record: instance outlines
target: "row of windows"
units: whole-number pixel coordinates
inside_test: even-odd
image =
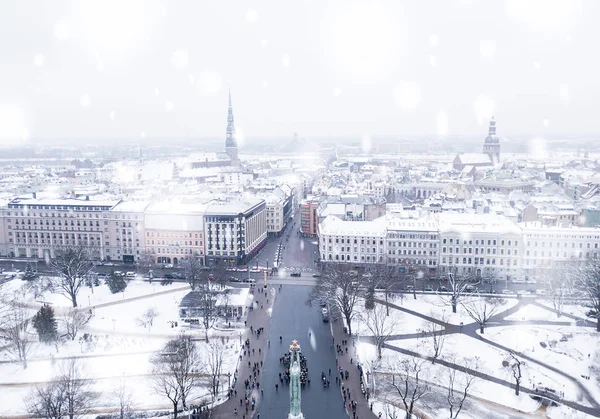
[[[586,245],[587,249],[590,249],[592,244],[588,242]],[[549,246],[548,247],[552,248],[553,246],[553,242],[548,242]],[[576,247],[576,243],[571,243],[571,248],[575,248]],[[529,240],[527,243],[527,247],[531,247],[531,243]],[[579,242],[579,248],[583,248],[583,243]],[[594,248],[598,249],[598,243],[594,243]],[[538,247],[538,243],[537,241],[533,243],[535,247]],[[563,247],[567,248],[569,244],[565,242]],[[545,247],[545,242],[541,242],[541,247]],[[555,247],[560,247],[560,243],[555,243]]]
[[[442,253],[450,253],[450,254],[454,253],[459,254],[461,249],[458,247],[454,248],[450,247],[442,247]],[[485,249],[483,248],[474,248],[474,254],[486,254]],[[473,254],[473,248],[462,248],[462,254]],[[487,248],[487,254],[489,255],[491,254],[496,255],[498,249],[494,248]],[[511,255],[511,249],[506,249],[506,255]],[[513,249],[513,255],[518,255],[518,249]],[[504,255],[505,249],[501,248],[500,251],[500,255]]]
[[[344,239],[345,238],[338,239],[340,238],[335,238],[335,242],[336,244],[340,243],[345,244],[343,243],[351,244],[351,239],[348,238]],[[373,244],[373,245],[377,244],[375,239],[371,240],[367,238],[366,243],[368,245]],[[353,239],[353,244],[358,244],[358,239]],[[382,245],[384,244],[384,240],[379,240],[379,244]],[[359,244],[365,244],[365,240],[364,238],[360,240],[362,242]],[[332,238],[328,238],[328,243],[332,243]]]
[[[350,255],[340,255],[336,254],[334,257],[332,254],[328,254],[328,260],[333,261],[331,260],[342,261],[354,261],[358,263],[359,259],[357,255],[353,255],[352,259]],[[376,263],[378,262],[383,263],[383,256],[379,256],[377,259],[377,256],[369,256],[361,255],[360,260],[362,262],[369,262]]]
[[[432,256],[436,256],[438,252],[434,251],[432,251],[426,252],[428,251],[414,250],[408,250],[404,249],[406,250],[398,250],[396,254],[396,250],[388,250],[388,254],[393,255],[397,254],[400,255],[421,255],[425,256],[427,255]]]
[[[200,242],[196,240],[194,245],[192,241],[189,241],[189,245],[192,246],[192,245],[197,246],[202,246],[203,244],[200,240]],[[167,240],[167,245],[172,245],[179,246],[181,245],[179,241],[178,241],[174,243],[172,241],[170,244]],[[156,240],[156,245],[165,245],[165,241],[163,240]],[[149,245],[154,245],[155,241],[153,240],[147,240],[146,244]],[[188,241],[184,241],[183,247],[184,246],[188,246]]]
[[[437,234],[414,234],[394,233],[390,233],[387,238],[398,239],[411,239],[432,240],[437,240],[438,238]]]
[[[394,264],[423,265],[436,266],[437,264],[436,260],[414,259],[404,259],[388,258],[388,262]]]
[[[443,244],[447,244],[447,240],[451,244],[461,244],[459,239],[455,239],[451,238],[449,239],[443,238]],[[508,246],[512,246],[514,242],[514,247],[518,246],[518,240],[506,240]],[[489,246],[493,245],[497,245],[497,240],[493,239],[487,239],[487,245]],[[480,239],[482,240],[475,240],[475,245],[485,245],[486,240]],[[500,245],[503,246],[505,245],[505,240],[500,240]],[[473,244],[473,240],[468,240],[468,244],[471,245]],[[463,240],[463,245],[467,245],[467,240]]]
[[[187,237],[192,238],[193,236],[196,238],[202,238],[202,233],[198,233],[178,232],[162,232],[160,231],[156,232],[156,236],[154,231],[147,231],[147,237],[164,237],[183,238]]]
[[[472,258],[462,257],[462,264],[496,265],[496,258]],[[446,257],[442,257],[441,263],[457,264],[461,263],[461,258],[458,257],[454,258],[450,257],[447,259]],[[506,259],[506,266],[518,266],[518,261],[516,260]],[[505,259],[501,258],[499,261],[500,266],[505,264]]]
[[[388,242],[388,245],[392,247],[404,247],[413,248],[411,247],[425,248],[429,247],[430,248],[437,248],[437,243],[429,242],[430,243],[424,242],[426,243],[420,242]]]
[[[341,249],[342,252],[347,251],[345,252],[350,252],[352,247],[348,246],[346,247],[342,246]],[[370,253],[370,248],[360,247],[360,252],[364,253],[366,248],[366,253]],[[371,253],[377,253],[376,248],[377,247],[373,247]],[[358,248],[356,245],[354,248],[354,252],[358,252]],[[331,252],[332,250],[332,246],[328,246],[328,251]],[[384,252],[383,248],[380,248],[379,252]],[[338,249],[336,246],[336,251],[338,251]]]

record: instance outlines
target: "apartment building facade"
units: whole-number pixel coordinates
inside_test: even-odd
[[[300,230],[302,235],[306,237],[316,237],[319,233],[319,216],[318,212],[319,208],[319,203],[316,199],[310,198],[312,199],[306,199],[301,202],[301,206],[300,210],[301,214],[301,221]]]
[[[121,202],[108,211],[108,221],[109,229],[108,242],[108,247],[105,258],[108,260],[119,261],[126,263],[132,263],[137,262],[145,250],[144,235],[144,213],[150,202],[142,201],[130,201],[128,202]]]
[[[204,217],[206,259],[207,265],[218,265],[233,266],[246,263],[264,246],[267,236],[267,217],[265,200],[256,200],[229,202],[221,202],[209,204]]]
[[[116,200],[62,199],[36,199],[35,194],[30,198],[16,198],[8,202],[3,212],[2,222],[5,234],[4,239],[3,256],[17,258],[35,258],[47,260],[54,257],[57,248],[65,246],[88,246],[91,250],[92,257],[97,260],[104,260],[109,254],[110,240],[109,213],[121,200]]]
[[[145,212],[144,220],[145,230],[145,251],[153,256],[154,260],[160,264],[179,264],[182,260],[193,256],[197,258],[204,264],[205,260],[204,215],[207,206],[200,204],[185,204],[177,202],[161,202],[149,206]]]
[[[319,249],[321,262],[334,262],[351,263],[355,265],[386,264],[386,221],[384,217],[371,221],[346,221],[334,216],[328,216],[321,224],[319,230]]]
[[[410,218],[404,217],[400,214],[387,214],[386,221],[387,264],[398,266],[400,272],[411,272],[420,271],[425,274],[434,275],[437,270],[439,258],[439,229],[437,217],[433,214],[416,218]]]
[[[560,275],[560,268],[569,262],[575,262],[590,259],[598,259],[600,255],[600,228],[571,227],[549,226],[539,222],[526,222],[520,224],[522,231],[525,248],[523,256],[523,274],[527,280],[543,281],[556,273]]]

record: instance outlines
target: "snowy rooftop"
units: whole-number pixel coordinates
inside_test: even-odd
[[[543,224],[538,221],[533,222],[527,222],[519,223],[519,225],[522,229],[523,233],[527,234],[545,232],[553,232],[563,234],[594,234],[600,237],[600,228],[572,226],[565,227],[561,226],[550,226]]]
[[[439,227],[439,223],[437,217],[433,214],[417,218],[408,217],[402,216],[408,214],[396,213],[386,215],[387,227],[390,230],[431,231],[437,231]]]
[[[487,154],[479,153],[466,153],[464,154],[459,154],[460,162],[463,164],[470,164],[468,165],[488,163],[491,164],[491,160]]]
[[[15,205],[26,205],[30,207],[34,205],[41,206],[73,206],[96,207],[113,207],[118,204],[121,200],[108,200],[78,199],[69,198],[61,199],[45,199],[23,198],[16,198],[8,204]]]
[[[123,201],[118,204],[111,210],[114,212],[126,212],[139,213],[143,213],[150,203],[149,201]]]
[[[345,221],[333,216],[327,216],[324,221],[320,223],[319,230],[320,234],[325,235],[363,236],[376,237],[386,237],[386,217],[381,217],[371,221]]]
[[[453,213],[439,213],[440,225],[440,233],[450,233],[454,232],[462,234],[475,233],[487,233],[510,234],[522,234],[518,225],[511,221],[506,217],[494,214]]]

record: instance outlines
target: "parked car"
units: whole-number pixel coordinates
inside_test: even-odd
[[[471,285],[466,285],[464,289],[465,291],[470,293],[477,292],[477,288]]]
[[[115,263],[111,262],[104,262],[104,266],[115,266]]]
[[[289,275],[292,277],[301,277],[301,272],[293,272]]]
[[[248,283],[256,283],[256,280],[252,278],[245,278],[241,280],[243,281],[241,282]]]
[[[322,308],[321,310],[322,318],[323,322],[329,322],[329,314],[327,308]]]
[[[229,272],[234,272],[238,270],[234,267],[227,267],[225,270]]]
[[[262,270],[258,267],[253,267],[249,269],[250,272],[255,273],[260,273],[261,271]]]
[[[174,274],[168,273],[164,275],[164,278],[170,280],[176,279],[175,278]]]
[[[171,263],[166,263],[168,264],[163,264],[163,268],[165,269],[169,269],[173,268],[174,265]]]
[[[246,272],[248,271],[248,267],[244,267],[246,266],[242,267],[238,267],[237,266],[236,271],[241,272]]]
[[[407,285],[405,289],[407,291],[412,291],[414,290],[414,286],[412,285]]]
[[[425,286],[424,289],[425,292],[433,292],[434,290],[432,286]]]
[[[132,271],[128,271],[130,272],[127,272],[125,276],[128,278],[134,278],[136,277],[136,273]]]
[[[240,278],[234,276],[230,276],[226,279],[230,282],[233,282],[238,283],[242,282]]]
[[[513,291],[508,289],[504,289],[503,291],[502,289],[502,294],[514,294],[514,292]]]
[[[316,273],[311,276],[317,278],[322,276],[322,274],[320,273]]]
[[[447,287],[443,286],[439,286],[441,287],[438,287],[438,292],[446,292],[448,291]]]
[[[114,271],[114,275],[117,276],[125,276],[125,273],[121,271]]]
[[[208,279],[211,281],[215,281],[216,279],[215,275],[212,273],[211,272],[208,276]]]
[[[522,279],[513,279],[512,278],[511,283],[516,284],[523,284],[527,283],[526,280]]]

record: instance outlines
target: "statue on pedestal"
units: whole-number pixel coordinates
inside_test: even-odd
[[[301,388],[300,375],[301,371],[300,360],[300,352],[301,348],[296,339],[291,343],[290,348],[290,411],[288,415],[288,419],[305,419],[301,411]]]

